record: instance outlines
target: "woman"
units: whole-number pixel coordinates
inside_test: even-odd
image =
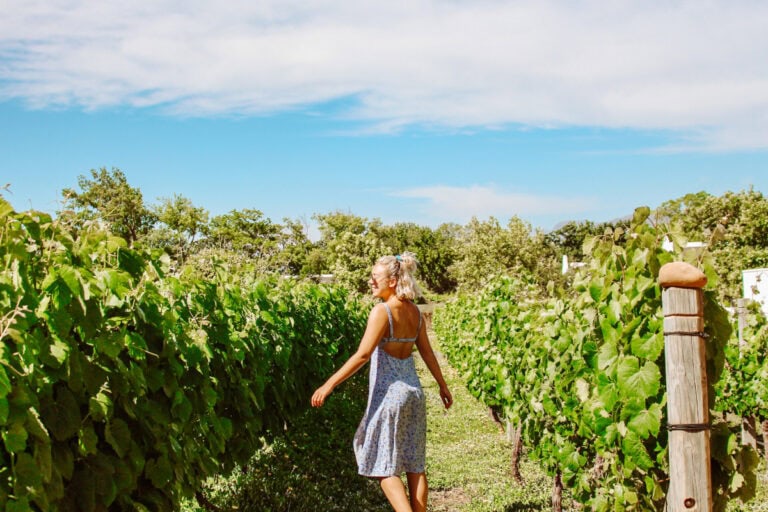
[[[313,394],[311,401],[313,407],[320,407],[336,386],[351,376],[367,362],[371,360],[368,407],[353,439],[359,474],[378,479],[386,496],[396,512],[426,512],[428,488],[425,471],[426,418],[425,398],[415,369],[412,353],[415,345],[427,367],[439,385],[441,399],[447,410],[452,404],[452,397],[430,344],[420,311],[412,301],[418,292],[413,275],[418,264],[412,252],[396,256],[386,256],[379,259],[373,268],[370,283],[373,296],[383,300],[371,310],[365,332],[356,353]],[[410,501],[400,476],[404,471],[407,476]]]

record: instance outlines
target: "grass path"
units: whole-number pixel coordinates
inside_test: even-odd
[[[430,487],[430,510],[436,512],[501,512],[550,510],[550,498],[552,482],[537,466],[524,460],[521,470],[526,485],[520,486],[511,478],[510,469],[511,446],[505,435],[489,415],[486,408],[467,391],[459,375],[439,353],[439,341],[430,333],[443,373],[454,398],[454,406],[446,412],[440,400],[437,385],[421,359],[417,357],[417,369],[427,396],[428,439],[427,448],[427,468]]]

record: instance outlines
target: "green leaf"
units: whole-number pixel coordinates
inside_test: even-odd
[[[632,225],[634,226],[638,226],[642,224],[647,220],[651,213],[650,208],[646,206],[642,206],[635,209],[633,214]]]
[[[615,362],[618,356],[618,348],[616,343],[606,342],[600,348],[598,354],[598,368],[601,370],[605,370]]]
[[[18,497],[16,498],[12,498],[6,503],[5,512],[30,512],[31,508],[27,497]]]
[[[52,451],[52,447],[50,443],[35,443],[34,450],[34,462],[40,473],[43,481],[47,483],[51,481],[53,468]]]
[[[106,333],[94,339],[94,344],[98,351],[113,359],[117,357],[125,346],[125,337],[119,332],[109,332],[111,333]]]
[[[63,265],[58,268],[58,275],[67,286],[72,293],[73,296],[78,297],[84,294],[78,270],[73,267],[68,265]]]
[[[55,401],[46,405],[41,408],[41,414],[44,422],[48,429],[56,440],[63,441],[70,438],[76,434],[80,426],[81,419],[79,406],[74,396],[66,386],[58,386],[56,392],[56,397]]]
[[[589,288],[589,294],[594,302],[599,302],[603,291],[603,286],[599,283],[590,283]]]
[[[651,468],[654,464],[641,440],[637,434],[631,431],[630,430],[622,440],[622,450],[625,456],[625,464],[633,463],[640,468],[645,471]]]
[[[0,425],[6,424],[9,414],[9,401],[5,398],[0,398]]]
[[[54,467],[64,478],[68,480],[72,478],[74,467],[74,454],[68,445],[61,443],[54,443],[52,447],[52,454]]]
[[[69,353],[69,347],[65,344],[55,339],[49,346],[50,353],[53,358],[57,364],[53,367],[57,367],[65,362]]]
[[[656,361],[663,351],[664,347],[664,337],[662,331],[654,334],[646,333],[642,336],[637,336],[632,339],[630,345],[632,354],[640,358],[652,361]]]
[[[105,438],[108,443],[115,451],[119,457],[123,458],[130,448],[131,432],[127,424],[122,419],[116,418],[107,423],[105,430]]]
[[[2,433],[3,440],[6,450],[10,453],[17,453],[22,452],[26,449],[28,434],[22,423],[13,423],[8,430]]]
[[[99,392],[95,397],[91,397],[89,401],[89,412],[94,420],[99,422],[103,421],[111,416],[113,407],[112,401],[108,395],[103,392]]]
[[[144,469],[145,474],[156,488],[160,489],[164,489],[171,480],[173,474],[171,465],[166,456],[162,456],[156,459],[151,459],[147,461]]]
[[[181,390],[177,390],[174,396],[171,409],[171,414],[185,422],[189,420],[193,408],[191,403]]]
[[[657,436],[660,428],[661,418],[662,414],[661,407],[658,403],[654,403],[647,409],[642,411],[635,415],[629,420],[628,425],[629,429],[635,432],[642,439],[647,439],[650,435]]]
[[[610,321],[612,325],[618,325],[621,321],[621,304],[616,298],[612,298],[612,300],[608,303],[608,307],[606,309],[606,318]]]
[[[657,395],[661,380],[661,374],[658,366],[654,363],[648,362],[640,368],[638,368],[638,359],[632,356],[625,356],[619,364],[617,375],[619,390],[622,396],[631,397],[635,397],[643,399]]]
[[[0,365],[0,398],[4,398],[11,392],[12,388],[10,381],[4,367]]]
[[[79,430],[78,437],[78,450],[81,455],[97,454],[98,437],[92,425],[89,421]]]
[[[27,411],[27,416],[25,424],[27,431],[34,437],[44,443],[50,443],[50,436],[37,411],[31,406]]]
[[[27,487],[39,490],[42,485],[42,474],[31,454],[25,453],[18,453],[15,468],[17,484],[21,489]]]

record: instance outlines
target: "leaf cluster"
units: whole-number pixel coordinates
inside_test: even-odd
[[[74,233],[66,223],[37,212],[17,213],[0,198],[0,302],[4,313],[0,320],[0,475],[0,506],[7,510],[170,510],[198,490],[206,476],[226,472],[248,460],[266,439],[281,435],[294,417],[307,407],[309,394],[353,349],[349,341],[360,337],[365,321],[364,308],[339,288],[276,279],[244,281],[220,267],[210,279],[168,273],[168,256],[130,247],[127,241],[95,226],[82,226]]]
[[[545,294],[530,280],[508,277],[495,278],[478,294],[462,297],[436,312],[435,327],[450,362],[465,375],[467,386],[475,395],[520,427],[531,455],[540,460],[552,475],[560,474],[576,500],[592,510],[663,510],[668,477],[664,371],[664,339],[658,271],[662,265],[681,255],[665,252],[660,245],[670,229],[646,223],[651,210],[639,207],[627,229],[611,228],[585,242],[584,252],[590,256],[589,265],[577,273],[570,289]],[[719,511],[730,496],[749,496],[749,482],[754,482],[754,466],[732,442],[730,426],[720,422],[712,436],[714,488]],[[710,337],[706,355],[711,398],[715,396],[712,387],[723,369],[725,345],[731,333],[727,316],[709,291],[705,313]]]

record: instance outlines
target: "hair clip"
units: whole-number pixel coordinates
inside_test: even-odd
[[[399,254],[395,256],[395,257],[398,262],[402,262],[402,259],[400,255]]]

